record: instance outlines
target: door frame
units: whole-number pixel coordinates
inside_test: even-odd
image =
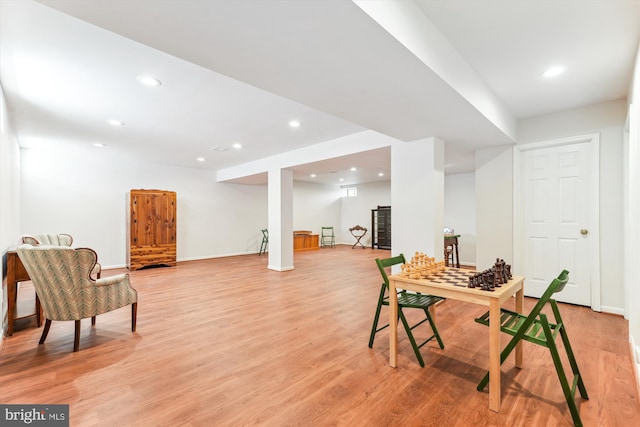
[[[524,175],[522,171],[522,157],[524,152],[546,148],[587,142],[591,150],[591,174],[589,186],[592,190],[592,198],[590,202],[590,216],[589,233],[591,237],[590,260],[590,276],[591,308],[595,311],[601,311],[600,257],[600,231],[599,226],[600,214],[600,133],[587,134],[515,145],[513,152],[513,174],[514,178],[513,193],[514,208],[513,237],[514,264],[519,267],[515,270],[522,275],[523,271],[525,250],[524,215],[524,195],[521,190],[523,183]]]

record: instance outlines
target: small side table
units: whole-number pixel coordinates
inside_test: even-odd
[[[367,232],[367,228],[362,227],[358,225],[356,225],[356,226],[349,229],[349,230],[356,240],[356,242],[352,247],[352,249],[359,245],[364,249],[365,247],[363,243],[361,243],[361,239],[364,237]]]
[[[18,282],[31,280],[18,255],[16,249],[9,249],[6,254],[7,266],[6,270],[7,276],[7,294],[8,322],[6,336],[13,336],[15,320],[33,316],[36,316],[36,323],[37,327],[41,327],[42,313],[39,300],[36,294],[36,312],[32,314],[22,315],[18,318],[17,302]]]
[[[458,249],[458,238],[461,235],[444,235],[444,251],[445,265],[449,267],[449,248],[451,248],[451,265],[457,267],[455,268],[460,268],[459,256]]]

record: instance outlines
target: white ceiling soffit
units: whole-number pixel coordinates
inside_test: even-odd
[[[303,181],[325,185],[339,185],[344,187],[381,182],[388,182],[390,178],[391,148],[385,147],[367,151],[309,163],[300,164],[292,168],[294,181]],[[254,184],[268,184],[268,172],[262,172],[241,177],[241,178],[224,180],[229,183]]]
[[[512,143],[512,139],[492,123],[462,96],[352,2],[341,0],[303,1],[199,1],[127,2],[124,14],[122,2],[93,2],[53,0],[41,2],[64,12],[167,53],[367,128],[406,141],[435,136],[450,144],[470,145],[474,147]]]

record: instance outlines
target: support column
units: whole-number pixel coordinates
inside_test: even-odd
[[[513,184],[513,146],[499,146],[480,149],[476,150],[475,156],[476,209],[476,266],[480,270],[491,267],[495,262],[498,255],[515,268],[511,272],[522,274],[523,270],[522,263],[514,260],[513,251]]]
[[[293,171],[291,170],[276,168],[270,168],[268,174],[268,223],[269,235],[268,268],[277,271],[285,271],[294,269],[293,256]]]
[[[439,260],[444,259],[444,239],[443,235],[444,221],[444,141],[432,137],[411,142],[394,142],[391,149],[391,182],[392,252],[394,256],[403,252],[408,261],[416,251],[423,252]]]

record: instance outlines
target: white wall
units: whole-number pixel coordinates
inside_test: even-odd
[[[518,124],[518,143],[524,143],[555,139],[563,137],[592,133],[600,133],[600,221],[601,307],[603,311],[622,314],[624,310],[623,279],[623,246],[620,235],[623,222],[623,183],[622,179],[623,163],[623,131],[627,113],[627,100],[618,100],[524,120]]]
[[[88,145],[86,149],[67,149],[58,147],[54,151],[22,149],[22,222],[20,232],[30,234],[66,232],[74,236],[74,247],[87,246],[95,249],[101,262],[106,268],[126,265],[126,222],[127,192],[131,189],[163,189],[177,192],[177,256],[179,261],[219,256],[257,252],[262,235],[260,231],[267,223],[267,186],[216,183],[214,172],[196,169],[172,167],[138,162],[112,155],[107,149],[98,149]]]
[[[372,238],[371,210],[375,209],[379,206],[387,206],[391,205],[391,190],[390,181],[361,184],[357,185],[357,197],[342,197],[341,224],[342,231],[341,242],[352,245],[357,241],[348,230],[357,225],[367,228],[368,232],[360,241],[367,247],[371,248]]]
[[[454,229],[456,234],[460,235],[458,240],[460,264],[476,266],[476,202],[475,173],[464,173],[462,174],[455,174],[445,175],[445,191],[444,212],[445,226]]]
[[[338,185],[326,185],[301,181],[294,181],[293,190],[293,230],[309,230],[316,234],[321,234],[321,226],[333,226],[336,237],[336,243],[340,242],[341,230],[341,224],[340,220],[341,212],[341,197],[343,192]]]
[[[19,197],[20,185],[19,179],[20,169],[20,160],[18,144],[9,120],[4,94],[0,84],[0,246],[4,260],[7,249],[16,245],[19,237],[20,211]],[[3,293],[5,287],[0,285],[0,299],[2,303],[0,307],[0,348],[7,323],[7,303]],[[6,262],[2,262],[2,273],[3,283],[6,276]]]
[[[74,235],[74,246],[88,246],[97,250],[100,260],[106,268],[125,265],[126,250],[126,220],[127,192],[132,188],[163,189],[177,192],[178,261],[257,252],[262,238],[261,229],[268,226],[267,185],[246,185],[215,182],[215,172],[195,169],[173,167],[137,162],[111,155],[107,149],[97,149],[90,146],[86,149],[46,151],[22,149],[22,198],[23,208],[21,233],[33,234],[65,232]],[[339,187],[296,181],[293,188],[293,215],[294,229],[308,229],[319,234],[321,226],[333,225],[338,233],[337,242],[349,235],[348,228],[341,229],[341,203],[343,192]]]

